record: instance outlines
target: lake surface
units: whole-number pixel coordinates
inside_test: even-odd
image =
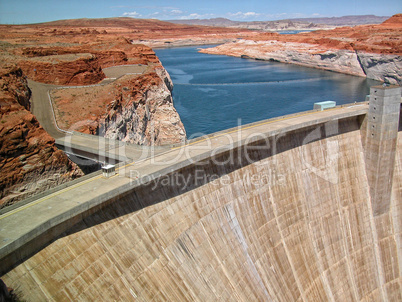
[[[282,63],[261,61],[224,56],[197,53],[200,46],[194,47],[173,48],[154,50],[170,75],[174,84],[173,95],[175,107],[179,114],[184,125],[189,139],[206,134],[270,118],[313,109],[313,103],[323,101],[336,101],[337,105],[364,101],[371,86],[381,84],[379,82],[358,77]]]

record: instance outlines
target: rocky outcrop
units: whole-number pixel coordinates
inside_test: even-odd
[[[359,52],[358,51],[357,56],[363,71],[369,79],[373,79],[381,81],[392,84],[402,85],[402,57],[397,55],[392,55],[378,54]]]
[[[169,76],[164,68],[160,67],[144,76],[127,81],[125,84],[127,88],[127,94],[124,93],[124,87],[122,92],[115,95],[114,99],[108,106],[108,111],[105,117],[100,118],[98,127],[96,131],[101,135],[105,137],[142,145],[160,145],[173,144],[182,142],[186,139],[186,135],[184,127],[177,112],[174,107],[171,92],[173,85]],[[129,102],[123,102],[124,99],[129,99]]]
[[[15,111],[22,107],[26,109],[26,110],[30,110],[30,99],[31,93],[27,85],[27,81],[23,74],[22,70],[16,66],[12,64],[6,64],[2,66],[0,64],[0,109],[2,112]],[[6,123],[4,121],[2,124]]]
[[[390,27],[400,28],[402,23],[402,14],[397,14],[386,20],[382,23],[382,26],[389,28]]]
[[[20,68],[11,65],[0,68],[0,85],[1,89],[0,96],[0,168],[0,208],[7,206],[32,195],[46,190],[57,185],[83,175],[80,169],[68,159],[66,155],[55,147],[54,141],[39,124],[36,118],[28,111],[30,94],[26,79]]]
[[[29,78],[35,81],[52,84],[63,85],[84,85],[96,83],[102,80],[105,76],[95,55],[88,53],[81,53],[77,54],[72,54],[56,55],[36,57],[31,59],[22,60],[18,62],[19,66]]]
[[[91,54],[96,63],[97,64],[104,68],[112,66],[130,64],[137,64],[160,63],[152,49],[147,46],[139,44],[133,44],[128,40],[123,38],[119,38],[111,43],[94,43],[67,47],[53,46],[34,46],[14,49],[13,53],[20,57],[20,60],[25,61],[21,58],[27,58],[31,61],[44,61],[53,59],[53,64],[56,60],[60,62],[67,59],[70,54],[70,61],[74,56],[71,55],[79,56],[85,54]],[[92,84],[100,80],[95,78]],[[87,83],[81,83],[82,85]]]
[[[122,38],[118,38],[114,41],[100,43],[96,42],[69,46],[57,46],[47,44],[35,46],[23,47],[14,44],[0,43],[0,58],[3,62],[14,63],[18,65],[29,79],[42,83],[61,85],[88,85],[97,84],[105,78],[105,75],[101,69],[118,65],[128,65],[139,64],[146,65],[150,63],[160,64],[159,60],[150,47],[143,45],[133,45],[129,40]]]

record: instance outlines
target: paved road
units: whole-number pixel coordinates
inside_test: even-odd
[[[109,67],[102,70],[105,74],[107,78],[116,78],[120,77],[125,74],[141,74],[147,70],[148,66],[146,65],[139,64],[137,65],[129,65],[117,66]]]
[[[48,91],[55,88],[60,87],[60,86],[40,83],[28,79],[28,85],[31,90],[32,94],[31,101],[32,109],[31,107],[32,112],[36,117],[43,128],[55,139],[63,137],[67,134],[58,130],[55,124],[52,110],[48,96]]]

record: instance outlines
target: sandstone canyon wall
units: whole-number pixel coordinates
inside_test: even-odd
[[[0,126],[0,208],[4,207],[35,194],[83,175],[80,169],[68,159],[66,155],[55,147],[54,141],[39,124],[35,116],[30,113],[30,91],[25,77],[21,69],[13,65],[3,65],[0,70],[0,113],[1,117]]]
[[[186,135],[184,127],[176,110],[173,105],[172,93],[173,84],[167,71],[162,67],[156,67],[155,71],[137,79],[130,80],[128,85],[131,95],[130,101],[122,103],[125,98],[123,91],[109,105],[109,110],[106,116],[100,119],[96,132],[105,137],[142,145],[164,145],[180,143],[185,141]]]
[[[397,55],[377,54],[362,52],[358,52],[357,57],[361,65],[363,71],[367,78],[372,79],[383,81],[383,82],[393,84],[402,85],[402,55]]]
[[[27,58],[19,61],[18,65],[24,72],[29,79],[43,83],[59,85],[79,85],[96,83],[100,81],[105,77],[97,59],[93,54],[87,53],[79,53],[75,54],[56,55],[35,57],[33,59]]]

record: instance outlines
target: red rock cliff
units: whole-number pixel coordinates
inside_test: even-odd
[[[55,147],[54,141],[39,124],[36,118],[28,111],[30,93],[26,79],[21,70],[15,66],[9,65],[0,68],[0,118],[0,208],[14,203],[29,196],[75,178],[83,174],[79,168],[69,160],[66,155]]]

